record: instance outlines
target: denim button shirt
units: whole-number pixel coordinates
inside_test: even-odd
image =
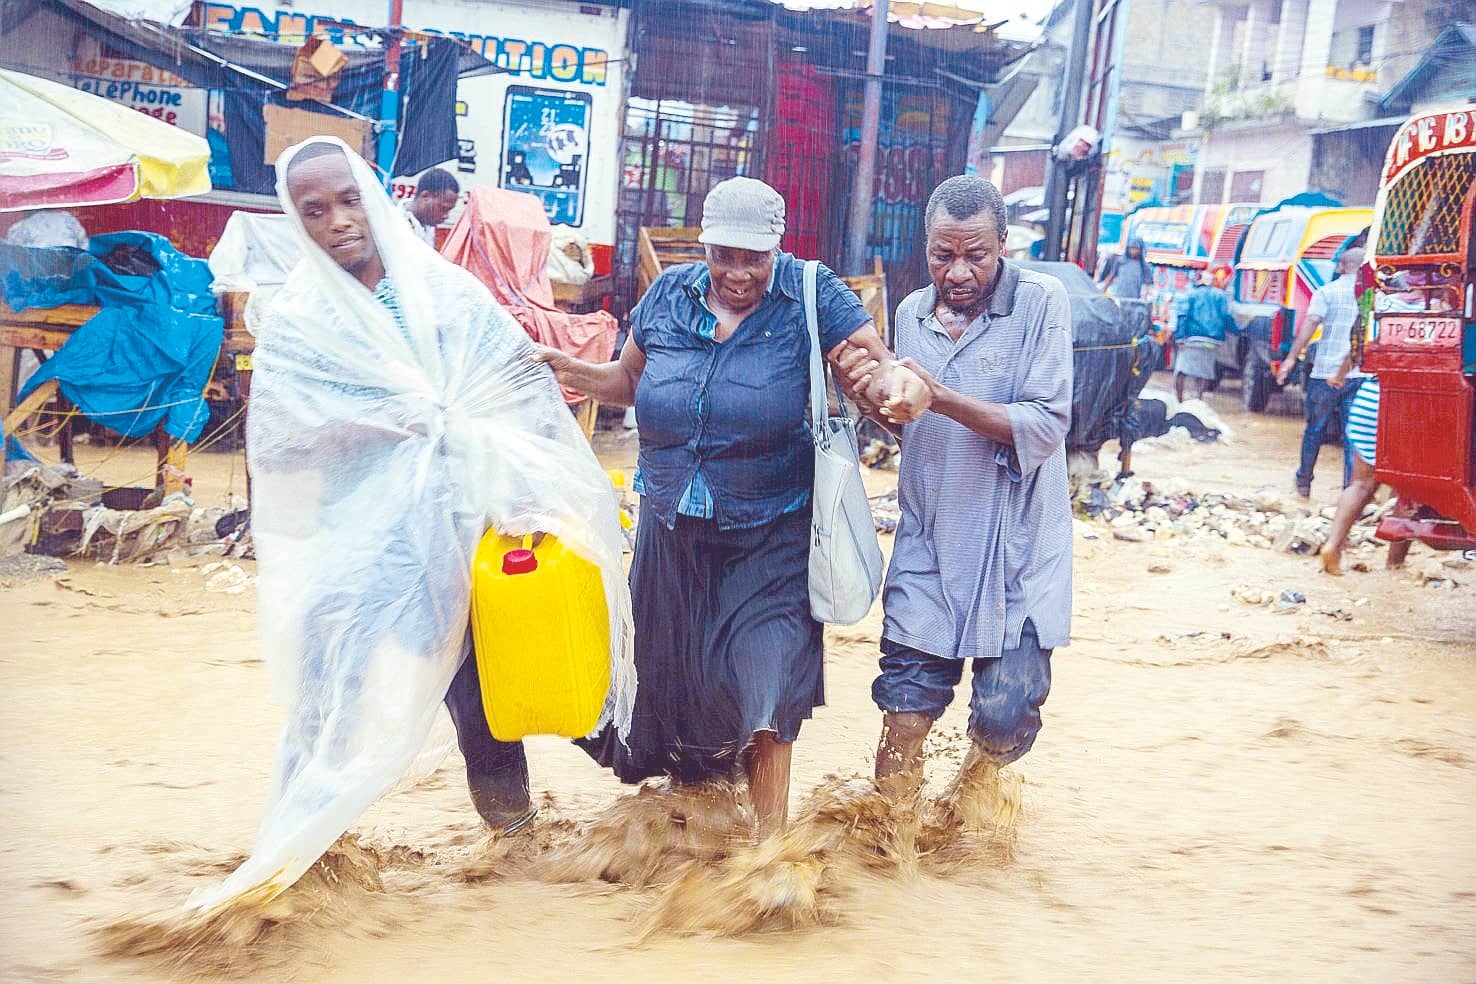
[[[809,342],[803,303],[803,262],[784,252],[777,257],[770,289],[725,342],[715,340],[716,319],[704,300],[710,278],[705,263],[684,264],[666,269],[632,312],[631,340],[646,356],[646,366],[636,391],[636,409],[641,446],[634,489],[643,496],[643,508],[670,529],[679,514],[714,520],[724,529],[760,526],[808,504],[813,475],[813,454],[809,423]],[[823,265],[817,281],[817,316],[822,348],[829,351],[871,320],[856,295]]]

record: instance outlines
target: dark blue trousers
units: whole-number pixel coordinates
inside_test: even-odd
[[[1334,388],[1324,379],[1308,378],[1304,396],[1305,426],[1301,449],[1300,464],[1296,476],[1297,484],[1302,487],[1310,486],[1321,446],[1325,443],[1329,426],[1335,418],[1346,428],[1349,410],[1359,388],[1361,379],[1348,379],[1341,389]],[[1344,463],[1343,486],[1347,486],[1352,476],[1352,449],[1346,439],[1343,443],[1343,459]]]
[[[1050,651],[1040,647],[1034,623],[1026,620],[1018,648],[1004,651],[999,658],[974,659],[968,730],[972,739],[986,754],[1002,764],[1016,761],[1031,749],[1042,725],[1040,708],[1048,696],[1051,680]],[[951,701],[962,677],[964,660],[933,655],[883,639],[879,675],[872,685],[873,700],[883,712],[925,713],[937,721]]]
[[[447,691],[445,702],[456,729],[459,746],[470,770],[490,776],[513,770],[520,773],[525,787],[528,781],[528,769],[523,742],[501,742],[492,737],[483,704],[475,657],[468,653]]]

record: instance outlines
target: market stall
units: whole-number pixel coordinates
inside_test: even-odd
[[[0,403],[5,411],[4,432],[11,435],[25,418],[47,408],[66,417],[92,409],[101,422],[125,434],[132,429],[111,416],[133,390],[146,394],[143,403],[127,408],[135,422],[156,411],[160,482],[166,491],[178,491],[186,447],[199,433],[194,414],[176,411],[189,399],[155,400],[160,392],[194,388],[198,399],[220,344],[221,328],[207,297],[200,299],[198,275],[159,237],[121,234],[97,239],[89,252],[72,245],[9,245],[4,296],[0,304]],[[106,100],[49,80],[0,70],[0,100],[9,108],[0,128],[0,211],[51,215],[50,210],[123,203],[143,198],[172,199],[209,192],[209,146],[203,139]],[[29,289],[25,275],[35,255],[67,265],[66,291],[50,298]],[[26,350],[50,357],[23,385],[17,386],[17,354]],[[152,336],[158,358],[120,359],[119,350]],[[97,360],[110,358],[117,374],[96,372]],[[87,344],[68,346],[74,338],[87,338]],[[88,303],[55,303],[80,298]]]

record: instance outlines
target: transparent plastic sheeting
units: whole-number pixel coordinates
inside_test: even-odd
[[[289,707],[266,811],[250,857],[220,885],[194,893],[188,904],[207,910],[249,892],[253,900],[269,899],[291,884],[415,762],[461,659],[469,658],[468,615],[474,550],[489,527],[513,536],[548,531],[601,568],[611,624],[612,685],[600,726],[628,729],[635,688],[629,594],[621,563],[622,539],[612,487],[565,405],[548,367],[530,361],[532,342],[472,276],[441,258],[411,232],[363,161],[335,139],[351,166],[405,326],[374,295],[308,240],[285,189],[290,158],[320,137],[285,151],[277,163],[279,198],[303,240],[304,257],[276,297],[257,344],[248,440],[253,479],[253,535],[259,563],[259,636],[277,697]]]
[[[269,317],[272,299],[302,258],[304,246],[294,219],[287,215],[268,215],[236,211],[228,220],[219,241],[210,254],[209,264],[214,280],[213,289],[216,293],[241,292],[247,295],[243,313],[244,326],[254,336],[259,334],[262,322]]]
[[[266,215],[237,211],[232,214],[209,258],[209,264],[216,291],[251,291],[261,286],[275,286],[284,283],[300,261],[305,247],[294,219],[286,215]]]

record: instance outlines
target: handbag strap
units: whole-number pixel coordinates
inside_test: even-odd
[[[804,263],[803,280],[803,294],[805,314],[810,343],[809,369],[810,381],[810,405],[812,432],[815,441],[822,444],[825,440],[826,420],[828,413],[827,398],[825,388],[825,372],[818,329],[817,292],[818,261],[811,260]]]
[[[846,397],[838,377],[825,366],[818,329],[817,297],[818,261],[810,260],[804,264],[804,307],[810,342],[810,392],[812,430],[817,443],[829,446],[829,432],[826,424],[830,415],[826,387],[827,374],[834,386],[838,406],[844,412]]]

